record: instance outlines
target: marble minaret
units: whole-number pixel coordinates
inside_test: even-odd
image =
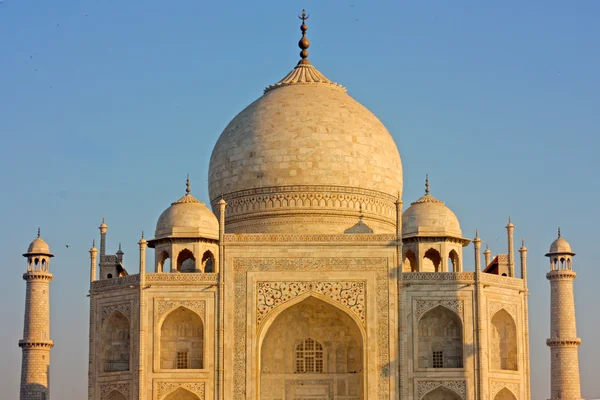
[[[27,272],[23,274],[23,278],[26,282],[26,297],[23,339],[18,342],[23,351],[22,362],[20,392],[20,400],[50,400],[49,380],[50,350],[53,346],[53,342],[50,338],[50,319],[49,284],[53,277],[49,270],[50,260],[53,256],[50,252],[49,245],[41,238],[38,228],[38,236],[30,245],[27,252],[23,256],[27,258]]]
[[[581,343],[581,339],[577,337],[573,284],[576,274],[572,269],[572,258],[575,254],[566,240],[561,237],[559,229],[557,238],[552,244],[546,256],[550,258],[550,271],[546,274],[551,286],[551,323],[550,338],[546,341],[551,350],[551,400],[581,400],[580,381],[578,361],[578,347]]]

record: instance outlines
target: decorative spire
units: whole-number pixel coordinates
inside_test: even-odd
[[[426,174],[426,181],[425,185],[426,189],[425,191],[426,195],[430,193],[429,185],[428,174]]]
[[[189,174],[187,174],[186,185],[186,194],[181,198],[175,202],[171,203],[172,205],[174,204],[189,203],[202,203],[199,201],[191,195],[190,183]]]
[[[559,226],[558,228],[558,236],[560,239],[561,235],[561,231]],[[38,235],[39,237],[39,232]]]
[[[310,61],[307,60],[308,54],[307,48],[308,49],[310,45],[309,41],[306,37],[307,26],[305,22],[309,17],[303,8],[302,14],[297,17],[302,20],[302,24],[300,28],[302,32],[302,37],[299,42],[298,45],[301,50],[300,55],[301,59],[298,64],[310,64]]]
[[[92,248],[95,248],[95,237],[93,240]]]
[[[191,193],[190,184],[189,174],[187,174],[186,185],[186,194],[189,195]]]
[[[141,234],[141,238],[144,239],[144,231],[142,230]]]
[[[119,242],[119,249],[117,250],[121,251],[122,250],[121,247],[121,242]]]
[[[425,195],[416,201],[410,204],[425,203],[438,203],[443,204],[445,203],[437,199],[430,194],[430,186],[428,176],[428,174],[426,174],[425,187]]]
[[[40,238],[41,234],[41,230],[39,226],[38,228],[37,235],[38,238]],[[560,237],[560,232],[559,235]]]
[[[478,229],[476,229],[476,230],[476,235],[474,240],[479,242],[482,240],[479,238]]]

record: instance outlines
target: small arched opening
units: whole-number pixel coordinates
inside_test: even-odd
[[[164,400],[200,400],[198,396],[191,392],[183,388],[178,388],[178,389],[172,392],[165,397]]]
[[[161,326],[160,349],[160,360],[162,369],[203,369],[203,352],[204,348],[203,333],[203,329],[204,325],[202,319],[194,312],[184,307],[179,307],[170,313],[166,318]]]
[[[120,392],[116,390],[113,390],[108,396],[106,399],[109,400],[127,400],[127,398]]]
[[[34,263],[34,270],[39,270],[40,266],[40,262],[39,258],[35,258]]]
[[[449,256],[449,262],[448,264],[450,268],[451,266],[452,272],[461,272],[459,256],[457,252],[454,249],[450,251]]]
[[[426,312],[419,321],[418,326],[418,364],[419,368],[463,368],[463,340],[462,323],[458,315],[454,312],[443,306],[438,306]]]
[[[191,272],[195,272],[196,268],[196,261],[193,253],[187,249],[183,249],[179,254],[177,260],[177,270],[182,273]]]
[[[507,388],[503,388],[500,392],[498,392],[494,398],[494,400],[517,400],[513,393],[508,389]]]
[[[421,400],[462,400],[460,396],[455,392],[445,387],[441,386],[427,393]]]
[[[417,260],[415,255],[413,251],[411,250],[407,250],[409,251],[406,251],[402,265],[402,268],[403,272],[416,272],[417,266]]]
[[[171,269],[171,261],[169,253],[165,250],[163,250],[160,254],[158,261],[157,268],[157,272],[168,272],[166,271],[172,272]]]
[[[207,251],[203,254],[202,261],[202,268],[203,272],[207,273],[211,273],[215,272],[215,260],[214,256],[211,251]]]
[[[422,272],[439,272],[440,262],[441,264],[441,258],[440,253],[436,250],[431,248],[425,252],[423,259]]]
[[[122,313],[118,311],[112,314],[104,323],[103,336],[103,358],[104,372],[111,372],[128,371],[130,367],[130,324],[128,318]]]
[[[500,309],[493,317],[491,321],[492,326],[490,344],[490,356],[492,369],[503,370],[517,370],[517,337],[516,326],[514,320],[506,310]]]

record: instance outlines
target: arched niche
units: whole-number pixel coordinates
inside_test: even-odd
[[[460,272],[460,262],[458,253],[454,249],[450,251],[449,256],[449,262],[448,266],[452,268],[452,272]]]
[[[441,258],[440,253],[436,249],[430,248],[425,253],[423,257],[422,264],[422,272],[437,272],[440,270]]]
[[[182,273],[189,272],[195,272],[196,268],[196,260],[194,254],[188,249],[183,249],[179,254],[177,258],[177,270]]]
[[[362,332],[354,319],[343,310],[315,296],[309,295],[279,313],[266,328],[260,348],[260,399],[289,398],[335,398],[360,399],[365,397],[364,384],[364,341]],[[280,385],[284,381],[290,381],[290,385]],[[327,383],[335,381],[335,385]]]
[[[110,372],[129,371],[130,367],[130,345],[131,341],[130,334],[130,323],[127,317],[119,311],[115,311],[110,317],[105,320],[103,328],[103,368],[104,372]]]
[[[403,272],[415,272],[417,268],[417,262],[416,257],[413,251],[409,250],[405,253],[403,262],[402,267]]]
[[[160,369],[203,369],[204,343],[204,325],[202,319],[194,312],[184,307],[179,307],[168,314],[161,326],[160,347]]]
[[[459,316],[454,312],[445,307],[439,305],[425,313],[420,319],[418,323],[418,368],[463,368],[463,334],[462,323]]]
[[[127,400],[127,398],[120,392],[116,390],[113,390],[108,396],[106,399],[107,400]]]
[[[210,251],[205,251],[202,257],[202,271],[206,273],[211,273],[215,272],[215,258],[212,252]]]
[[[516,325],[510,314],[505,310],[501,308],[493,317],[491,321],[492,326],[490,342],[490,352],[491,368],[501,370],[517,370],[517,336]]]
[[[198,396],[191,392],[183,388],[179,388],[174,391],[168,394],[163,400],[200,400]]]
[[[514,394],[508,389],[504,388],[498,392],[494,398],[494,400],[517,400]]]
[[[462,400],[460,396],[455,392],[445,387],[441,386],[427,393],[421,400]]]

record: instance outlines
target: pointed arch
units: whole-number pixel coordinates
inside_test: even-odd
[[[441,256],[438,250],[433,248],[429,248],[425,253],[422,261],[423,263],[422,268],[422,272],[439,272],[441,263]]]
[[[402,264],[402,268],[403,272],[416,272],[417,266],[417,260],[415,255],[413,251],[411,250],[407,250],[404,255],[404,259]]]
[[[180,251],[177,258],[177,271],[182,272],[195,272],[196,268],[196,260],[193,252],[186,248]]]
[[[184,388],[180,387],[175,390],[171,392],[166,396],[162,399],[165,400],[200,400],[200,398],[195,394],[190,391],[189,391]]]
[[[463,368],[463,331],[462,322],[459,316],[453,311],[441,305],[439,305],[424,313],[418,322],[418,368]]]
[[[127,400],[126,396],[124,395],[119,391],[115,389],[116,390],[111,391],[106,399],[109,400]]]
[[[516,371],[518,369],[517,360],[517,334],[515,321],[505,309],[501,309],[494,314],[491,320],[490,349],[490,354],[491,368],[501,370],[512,370]]]
[[[449,264],[452,268],[452,272],[460,272],[461,268],[460,267],[460,263],[459,256],[455,249],[452,249],[449,253]]]
[[[215,272],[215,258],[212,252],[207,250],[204,253],[201,260],[202,264],[202,271],[206,273],[211,273]]]
[[[463,400],[459,394],[448,388],[443,386],[438,386],[438,387],[430,391],[423,396],[421,400]]]
[[[287,303],[276,316],[271,315],[263,326],[259,341],[259,388],[262,398],[297,398],[302,396],[294,393],[294,388],[287,388],[279,384],[283,380],[291,378],[296,374],[319,374],[318,379],[305,381],[302,389],[305,393],[309,391],[319,398],[329,398],[330,394],[322,383],[335,379],[337,387],[343,392],[337,392],[344,398],[363,398],[365,391],[364,373],[365,369],[365,343],[361,327],[348,311],[336,304],[311,294],[303,297],[292,304]]]
[[[506,387],[505,387],[499,391],[494,398],[494,400],[517,400],[516,396]]]
[[[166,268],[168,265],[168,270],[170,273],[172,268],[171,259],[168,251],[164,250],[160,253],[158,260],[157,267],[157,271],[155,272],[167,272],[167,268]]]
[[[114,311],[105,321],[103,327],[103,336],[102,340],[103,350],[103,368],[104,372],[110,372],[129,371],[130,367],[131,350],[130,323],[129,319],[121,311]]]
[[[203,369],[204,347],[204,324],[201,317],[196,313],[185,307],[181,306],[170,312],[162,322],[160,332],[160,369]]]

